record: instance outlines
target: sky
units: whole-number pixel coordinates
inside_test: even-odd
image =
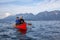
[[[15,14],[24,13],[22,14],[27,13],[33,13],[35,15],[39,13],[40,12],[47,11],[60,10],[60,0],[0,0],[0,18],[4,18],[11,15],[17,15]]]

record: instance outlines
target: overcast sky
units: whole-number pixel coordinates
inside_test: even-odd
[[[0,18],[2,18],[7,17],[7,16],[16,14],[21,13],[31,13],[36,14],[40,12],[47,11],[60,10],[60,0],[0,0]]]

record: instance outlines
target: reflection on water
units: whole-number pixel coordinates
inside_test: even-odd
[[[17,29],[16,29],[11,25],[13,24],[7,23],[0,23],[0,40],[19,40],[19,39],[23,40],[21,39],[25,40],[23,39],[28,40],[60,40],[60,21],[32,21],[29,23],[32,23],[32,26],[27,26],[28,30],[26,35],[22,36],[24,35],[20,35],[22,34],[18,32]],[[28,20],[27,23],[29,22]]]

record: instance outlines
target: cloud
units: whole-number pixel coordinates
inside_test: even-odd
[[[34,0],[18,0],[16,1],[25,2],[32,2]]]
[[[16,4],[11,3],[9,4],[4,5],[6,4],[0,6],[0,13],[6,14],[4,13],[11,13],[9,14],[14,15],[18,13],[31,13],[36,14],[40,12],[47,11],[60,10],[60,0],[45,0],[41,1],[37,0],[39,1],[35,0],[36,1],[33,0],[24,0],[26,1],[22,0],[17,0],[18,1],[24,3],[25,2],[29,4],[28,5],[24,4],[23,6],[20,2],[19,4],[18,6],[16,2]],[[16,1],[15,0],[11,0],[7,2]],[[33,1],[35,2],[33,3],[32,4]],[[29,2],[31,3],[29,3],[27,2]],[[8,0],[6,0],[6,1],[7,1]],[[0,0],[0,2],[1,2],[1,1]],[[20,6],[20,4],[21,4],[21,5]],[[3,17],[4,17],[4,16],[3,15]]]
[[[30,2],[34,0],[0,0],[0,2],[8,2],[17,1],[26,2]]]
[[[49,2],[39,3],[37,5],[39,9],[40,7],[41,12],[43,10],[47,11],[46,10],[48,11],[51,10],[60,10],[60,9],[57,8],[60,8],[60,0],[56,1],[58,0],[52,0],[54,1],[50,0]]]
[[[35,2],[44,1],[42,0],[0,0],[1,4],[3,2],[10,2],[14,1],[25,2]]]
[[[10,16],[12,14],[8,13],[3,13],[5,14],[0,14],[0,18],[4,18]]]
[[[11,2],[15,0],[13,0],[0,0],[0,3]]]
[[[6,1],[2,0],[0,1],[0,5],[11,5],[9,4],[13,5],[11,4],[16,5],[20,5],[20,6],[24,5],[28,6],[26,5],[35,5],[33,4],[43,1],[41,0],[4,0]]]

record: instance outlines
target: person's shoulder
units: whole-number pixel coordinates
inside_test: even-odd
[[[22,20],[24,20],[23,18]]]
[[[19,20],[23,20],[25,19],[21,19]]]

